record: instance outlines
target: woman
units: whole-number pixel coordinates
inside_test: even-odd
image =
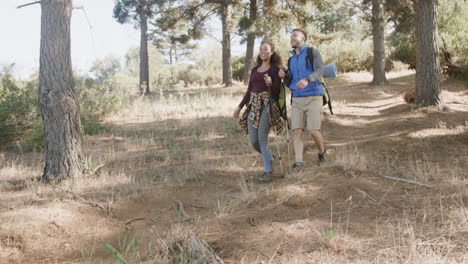
[[[271,126],[277,128],[275,132],[280,133],[284,126],[284,122],[281,117],[278,104],[273,98],[279,98],[281,80],[278,74],[279,70],[282,66],[281,58],[278,53],[274,51],[274,44],[270,41],[263,41],[260,47],[260,51],[256,61],[256,65],[251,72],[248,88],[241,102],[233,115],[237,119],[241,111],[245,104],[247,107],[242,116],[240,121],[241,127],[246,128],[253,148],[262,155],[264,164],[264,172],[257,180],[264,183],[272,181],[272,165],[274,158],[270,151],[268,144],[268,136]]]

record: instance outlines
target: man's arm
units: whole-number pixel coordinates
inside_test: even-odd
[[[321,56],[318,50],[317,49],[313,49],[313,66],[314,72],[305,79],[309,81],[309,83],[319,80],[323,75],[323,72],[324,64]]]

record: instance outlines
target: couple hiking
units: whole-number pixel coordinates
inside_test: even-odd
[[[313,63],[309,63],[307,55],[308,48],[306,44],[307,35],[302,29],[293,29],[290,38],[292,56],[288,62],[288,67],[283,67],[281,57],[275,52],[273,43],[269,41],[262,42],[256,64],[251,73],[248,88],[240,104],[233,114],[234,118],[238,118],[243,107],[247,106],[240,120],[241,127],[246,128],[253,148],[262,155],[264,164],[264,172],[257,180],[262,183],[270,182],[272,178],[272,168],[275,158],[271,153],[268,144],[268,135],[271,127],[274,127],[276,133],[280,133],[285,126],[285,122],[281,117],[281,111],[277,101],[270,99],[279,97],[281,83],[281,79],[285,79],[285,83],[290,83],[288,88],[292,91],[291,126],[293,132],[295,160],[290,173],[297,173],[303,171],[303,153],[304,145],[303,137],[304,129],[308,130],[318,149],[318,166],[326,161],[326,152],[322,135],[320,131],[321,119],[322,97],[324,93],[324,87],[320,80],[323,74],[324,65],[320,53],[313,48]]]

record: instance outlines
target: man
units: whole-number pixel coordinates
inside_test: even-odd
[[[323,137],[320,131],[321,121],[321,110],[323,102],[324,89],[323,85],[319,80],[323,73],[323,62],[320,53],[315,49],[313,49],[313,65],[308,61],[307,54],[308,47],[305,43],[307,39],[307,35],[302,29],[294,29],[290,37],[290,42],[293,49],[289,67],[292,75],[289,87],[292,93],[291,125],[293,131],[295,158],[295,162],[292,168],[292,173],[303,171],[303,151],[304,147],[303,140],[303,135],[304,129],[307,129],[312,137],[319,151],[318,156],[318,167],[326,161],[326,152]],[[286,72],[280,71],[280,77],[284,77]]]

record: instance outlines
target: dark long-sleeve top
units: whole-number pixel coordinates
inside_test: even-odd
[[[268,71],[262,72],[254,71],[251,75],[249,83],[248,88],[239,106],[241,110],[248,101],[250,97],[251,93],[259,93],[264,92],[269,90],[264,80],[264,75],[269,73],[270,69],[266,70]],[[272,95],[278,97],[280,92],[281,79],[278,74],[280,69],[278,67],[274,67],[273,72],[272,85],[270,88]]]

